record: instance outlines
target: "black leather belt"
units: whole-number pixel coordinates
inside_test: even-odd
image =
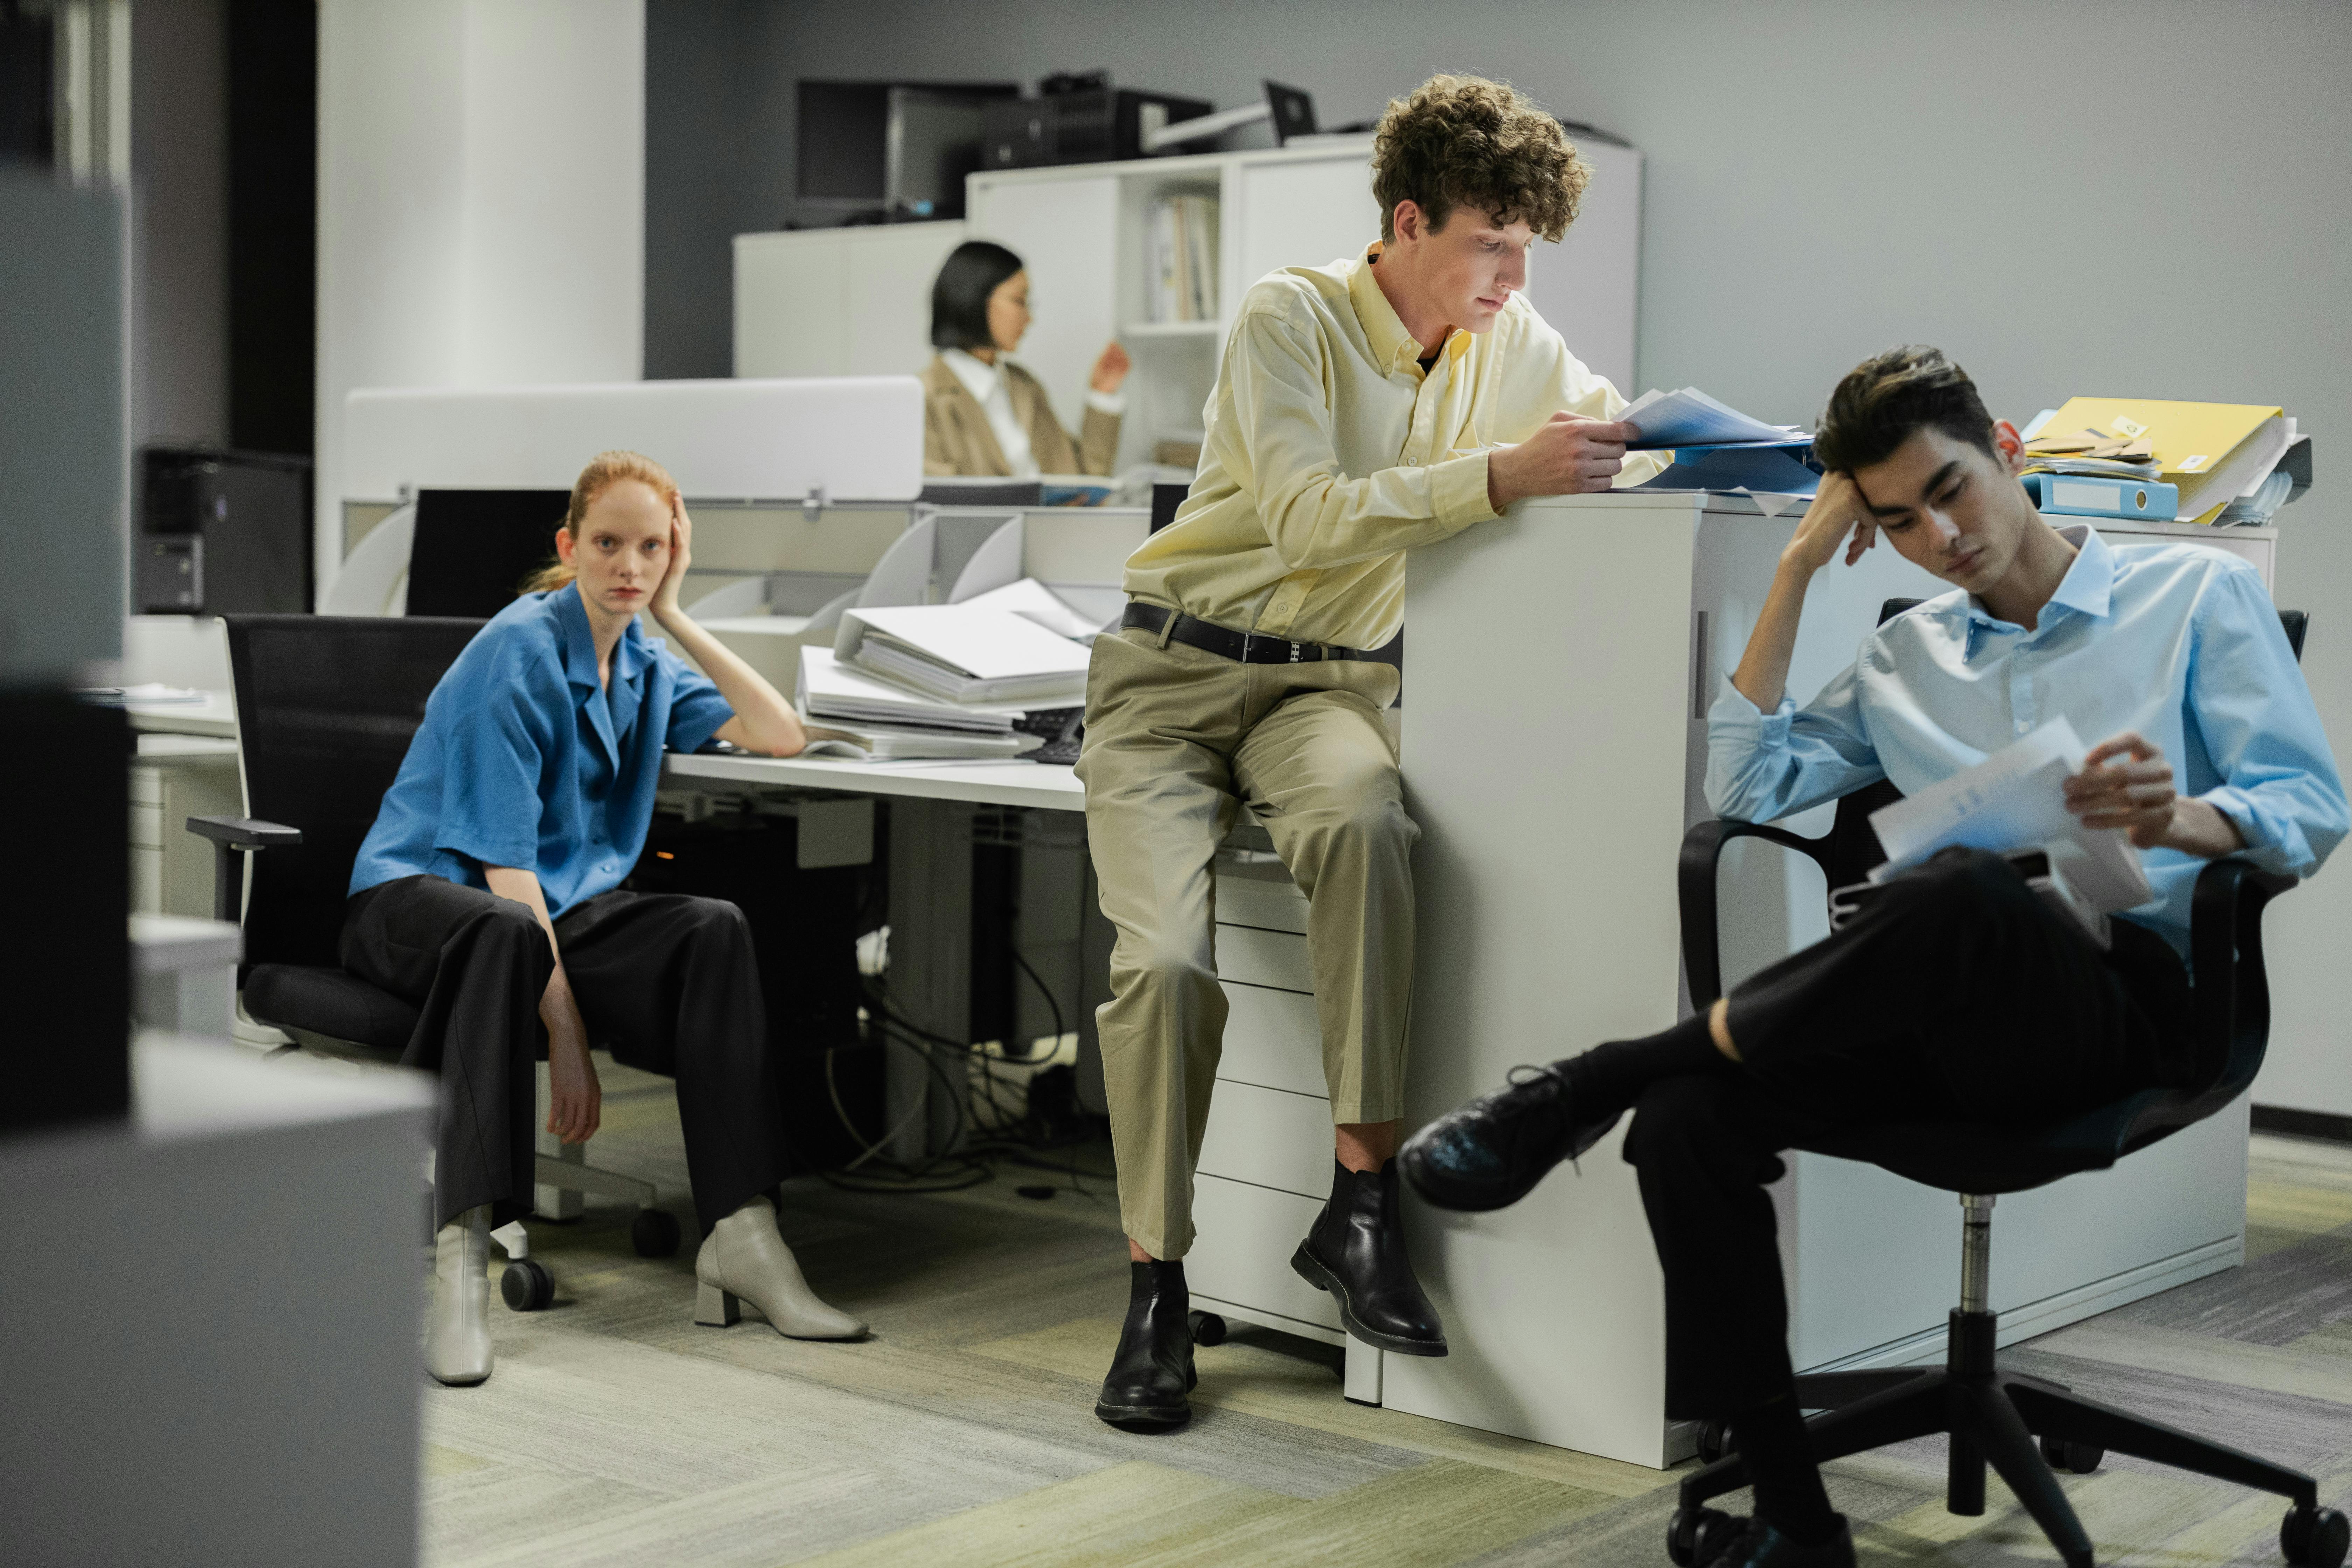
[[[1168,638],[1245,664],[1298,664],[1329,660],[1356,661],[1370,658],[1360,650],[1335,646],[1287,641],[1264,633],[1238,631],[1148,603],[1130,600],[1122,617],[1121,626],[1160,632],[1172,616],[1177,623]]]

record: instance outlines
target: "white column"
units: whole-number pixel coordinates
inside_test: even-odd
[[[353,388],[636,380],[643,371],[644,0],[407,0],[396,7],[361,0],[323,0],[320,15],[316,540],[321,591],[341,563],[341,456],[343,399]]]

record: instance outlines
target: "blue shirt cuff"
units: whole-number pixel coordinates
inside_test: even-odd
[[[2231,785],[2221,785],[2197,797],[2218,810],[2235,826],[2247,850],[2264,850],[2275,847],[2275,840],[2247,792]]]

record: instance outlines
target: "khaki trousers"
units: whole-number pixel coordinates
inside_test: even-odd
[[[1088,679],[1085,743],[1076,771],[1086,785],[1088,836],[1105,915],[1116,928],[1108,1001],[1097,1012],[1125,1231],[1155,1258],[1181,1258],[1192,1245],[1192,1184],[1208,1114],[1227,1009],[1215,969],[1213,858],[1244,799],[1265,824],[1283,861],[1309,900],[1307,940],[1334,1121],[1379,1122],[1400,1118],[1414,939],[1410,854],[1419,831],[1403,811],[1396,752],[1381,716],[1399,690],[1395,668],[1366,661],[1247,666],[1133,627],[1096,640]]]

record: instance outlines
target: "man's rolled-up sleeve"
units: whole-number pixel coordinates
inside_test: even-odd
[[[1785,694],[1772,712],[1761,711],[1729,679],[1708,712],[1708,764],[1704,790],[1709,804],[1720,817],[1762,823],[1785,817],[1878,781],[1885,775],[1860,721],[1857,669],[1850,666],[1801,711]]]
[[[2305,682],[2258,574],[2246,566],[2224,571],[2200,599],[2189,690],[2190,717],[2221,783],[2198,796],[2230,819],[2244,841],[2246,857],[2267,869],[2299,877],[2311,875],[2352,827],[2352,816],[2336,763]]]

